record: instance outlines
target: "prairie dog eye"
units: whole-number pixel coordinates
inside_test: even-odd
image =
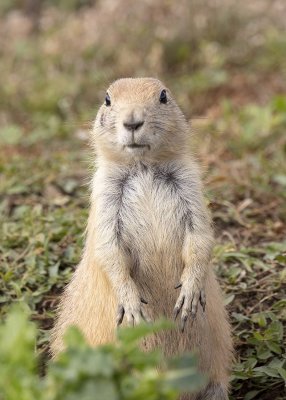
[[[167,96],[166,91],[165,89],[161,91],[159,101],[160,99],[160,103],[166,104],[167,102]]]
[[[105,104],[106,106],[110,106],[111,104],[111,100],[109,95],[107,92],[105,99]]]

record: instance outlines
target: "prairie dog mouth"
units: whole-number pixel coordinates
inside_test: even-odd
[[[144,148],[148,148],[146,149],[150,150],[150,146],[146,144],[143,144],[133,143],[129,145],[124,146],[130,149]]]

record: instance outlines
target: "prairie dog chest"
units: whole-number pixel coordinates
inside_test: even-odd
[[[131,242],[144,245],[148,244],[149,249],[159,249],[177,245],[181,240],[183,229],[182,221],[184,214],[180,198],[176,192],[175,182],[172,182],[173,177],[166,175],[157,168],[152,169],[145,167],[141,168],[130,174],[125,183],[122,198],[122,203],[118,215],[123,241]]]
[[[181,247],[185,230],[192,227],[192,215],[190,200],[190,177],[178,165],[148,166],[141,163],[132,168],[124,170],[116,170],[104,179],[105,185],[99,188],[97,203],[99,231],[108,231],[110,238],[122,243],[128,247],[135,248],[140,252],[156,253],[168,249],[174,251]]]

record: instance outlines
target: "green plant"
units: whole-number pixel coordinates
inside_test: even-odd
[[[161,321],[154,324],[145,324],[132,328],[121,328],[118,332],[118,340],[116,344],[105,345],[94,349],[88,346],[80,332],[74,327],[70,328],[66,336],[67,350],[60,354],[57,360],[49,363],[44,377],[39,377],[39,358],[35,352],[36,332],[35,324],[28,321],[27,314],[22,309],[17,307],[10,312],[5,323],[0,326],[0,400],[94,400],[98,399],[117,400],[158,400],[175,400],[180,392],[199,390],[207,381],[197,370],[195,357],[191,355],[170,359],[166,359],[159,350],[144,353],[138,346],[138,342],[145,336],[164,329],[170,329],[172,325],[166,321]],[[158,369],[159,364],[162,368]]]

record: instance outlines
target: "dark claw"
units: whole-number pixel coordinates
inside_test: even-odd
[[[141,297],[141,299],[140,299],[143,304],[148,304],[148,303],[145,299]]]
[[[196,316],[198,308],[197,303],[196,304],[192,304],[192,306],[190,314],[192,319],[194,320]]]
[[[182,319],[181,324],[181,333],[183,333],[185,328],[186,323],[188,316],[187,315]]]
[[[147,321],[142,311],[143,310],[140,310],[140,314],[142,318],[146,323]]]
[[[173,312],[174,316],[174,319],[175,321],[180,311],[180,308],[179,307],[174,309],[174,314]]]
[[[116,319],[116,323],[118,327],[122,322],[124,317],[125,311],[123,306],[121,305],[119,305],[118,310],[117,318]]]
[[[179,313],[183,306],[185,299],[185,297],[183,297],[181,303],[178,307],[175,307],[174,312],[174,319],[175,321]]]
[[[196,316],[196,312],[192,312],[190,313],[192,320],[194,320]]]
[[[205,312],[206,304],[206,297],[204,293],[202,291],[200,294],[200,303],[202,307],[204,312]]]
[[[182,287],[182,283],[177,284],[174,288],[177,289],[181,287]]]

